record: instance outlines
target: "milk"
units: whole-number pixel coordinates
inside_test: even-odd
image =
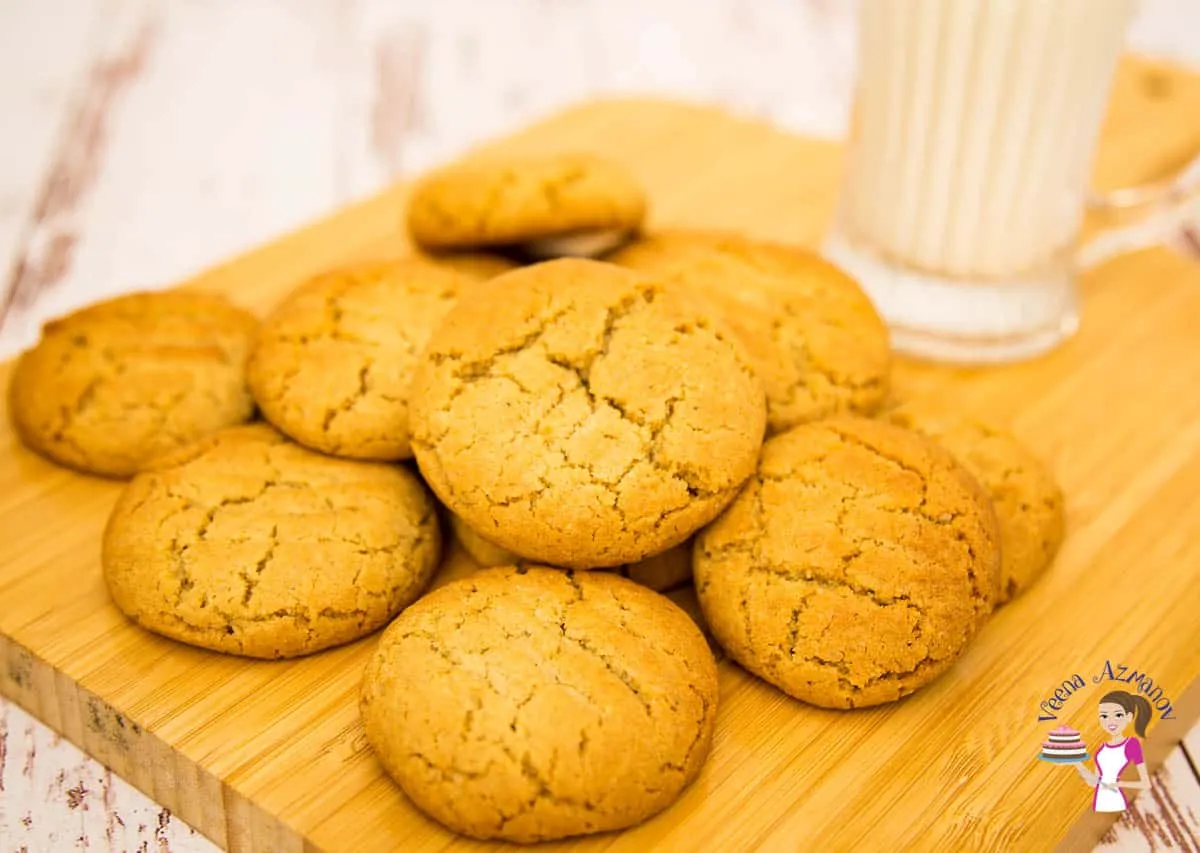
[[[1082,218],[1087,179],[1112,76],[1136,0],[861,0],[859,78],[845,181],[827,253],[860,278],[892,325],[900,349],[959,360],[1003,360],[1044,350],[1073,331],[1077,320],[1070,266]]]

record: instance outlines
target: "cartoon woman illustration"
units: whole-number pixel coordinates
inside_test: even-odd
[[[1103,696],[1099,704],[1099,724],[1108,739],[1095,750],[1096,774],[1086,768],[1082,762],[1074,766],[1088,785],[1094,788],[1093,810],[1097,812],[1121,812],[1127,808],[1128,802],[1123,790],[1146,789],[1150,785],[1139,738],[1144,736],[1153,711],[1149,702],[1145,697],[1118,690],[1110,692]],[[1120,781],[1121,772],[1131,764],[1135,766],[1139,777],[1137,781]],[[1132,719],[1137,737],[1126,736],[1125,731]]]

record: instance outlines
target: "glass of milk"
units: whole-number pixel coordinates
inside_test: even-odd
[[[1113,74],[1136,0],[860,0],[859,79],[846,172],[835,223],[825,247],[830,258],[857,276],[888,321],[897,350],[928,358],[961,362],[998,362],[1026,358],[1050,349],[1074,333],[1079,323],[1074,281],[1075,260],[1091,164]]]

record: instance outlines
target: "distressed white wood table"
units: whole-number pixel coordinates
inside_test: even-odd
[[[414,173],[560,106],[599,93],[652,91],[714,101],[809,134],[839,135],[845,126],[854,58],[852,2],[837,0],[364,0],[0,0],[0,359],[31,345],[43,320],[106,295],[171,283],[379,189],[402,173]],[[10,703],[0,700],[0,853],[73,850],[212,851],[210,843]],[[1156,775],[1153,786],[1100,845],[1105,850],[1200,850],[1200,786],[1193,761],[1200,756],[1199,728]],[[1145,0],[1131,37],[1134,48],[1200,65],[1200,0]]]

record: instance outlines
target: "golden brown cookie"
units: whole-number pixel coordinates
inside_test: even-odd
[[[690,583],[692,574],[691,561],[691,540],[636,562],[615,567],[611,570],[655,591],[664,592]],[[519,555],[495,545],[475,531],[453,512],[447,512],[451,527],[456,538],[470,557],[482,567],[517,566],[527,562]]]
[[[414,257],[366,262],[323,273],[293,292],[263,322],[246,367],[250,387],[265,418],[294,440],[319,451],[352,458],[390,460],[410,458],[409,427],[409,390],[416,361],[431,333],[462,292],[480,277],[460,270],[474,268],[460,260],[458,268],[423,257]]]
[[[299,447],[262,423],[223,431],[162,457],[129,483],[113,510],[103,538],[102,565],[113,601],[136,623],[163,636],[214,650],[260,658],[293,657],[354,640],[379,628],[423,591],[437,566],[441,546],[434,504],[418,478],[404,467],[331,458]]]
[[[944,449],[916,433],[881,422],[845,417],[799,426],[766,442],[757,474],[725,513],[697,537],[694,565],[696,587],[706,621],[726,652],[743,666],[798,699],[824,707],[860,707],[893,701],[917,689],[951,666],[991,611],[998,592],[999,551],[995,517],[981,487]]]
[[[926,434],[951,452],[979,481],[988,493],[994,506],[999,526],[1001,546],[1001,582],[998,603],[1005,603],[1028,588],[1050,564],[1064,537],[1065,526],[1063,493],[1053,475],[1038,458],[1010,433],[985,423],[926,404],[909,402],[887,413],[887,420]]]
[[[692,542],[690,539],[660,553],[635,562],[616,567],[613,571],[655,591],[666,592],[690,584],[692,577]]]
[[[11,378],[9,410],[16,431],[26,445],[56,462],[86,472],[115,477],[130,477],[149,459],[219,429],[250,420],[255,406],[245,382],[244,363],[257,322],[252,315],[215,296],[186,292],[166,291],[132,294],[97,303],[45,324],[40,342],[19,358]]]
[[[633,562],[676,545],[718,514],[753,471],[766,420],[762,390],[739,350],[707,316],[672,289],[617,266],[593,261],[565,259],[531,266],[500,276],[470,299],[458,302],[435,332],[417,370],[412,391],[412,443],[422,473],[443,502],[492,543],[536,561],[572,568],[604,567]]]
[[[446,512],[450,525],[455,537],[474,562],[485,568],[508,566],[516,566],[523,562],[520,556],[490,542],[473,529],[461,518],[452,512]]]
[[[428,248],[457,248],[527,244],[554,238],[574,237],[577,241],[608,232],[624,233],[638,229],[645,215],[646,201],[640,185],[622,166],[604,158],[586,153],[562,153],[532,157],[474,159],[447,166],[424,177],[414,188],[408,205],[407,226],[414,241]]]
[[[717,669],[704,638],[688,616],[664,597],[610,573],[573,573],[544,568],[484,570],[438,589],[409,608],[387,629],[366,668],[360,704],[366,735],[384,767],[418,808],[454,831],[477,838],[532,842],[613,830],[636,824],[667,808],[698,775],[710,748],[718,698]]]
[[[888,389],[891,358],[887,328],[865,294],[850,277],[812,252],[721,232],[675,230],[643,238],[610,257],[613,262],[684,285],[691,293],[710,301],[738,335],[766,388],[769,432],[840,413],[870,414],[878,408]]]

